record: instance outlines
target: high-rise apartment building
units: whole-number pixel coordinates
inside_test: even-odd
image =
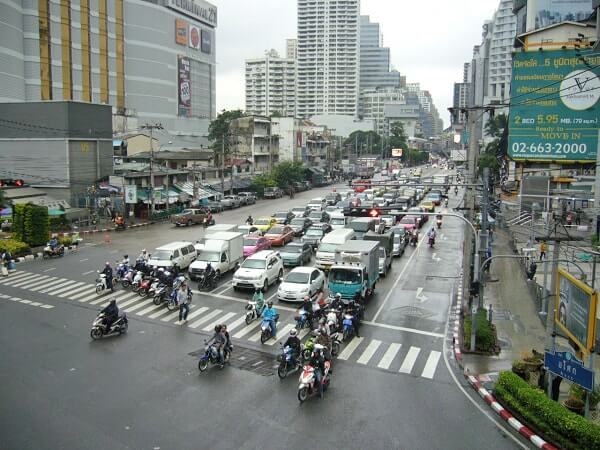
[[[297,54],[298,40],[294,38],[290,38],[292,39],[286,39],[286,58],[295,60],[297,58]]]
[[[360,98],[361,112],[361,116],[367,119],[373,119],[376,132],[381,135],[387,135],[389,130],[386,126],[385,113],[386,109],[386,105],[397,104],[404,104],[405,100],[401,89],[393,88],[386,88],[377,89],[374,88],[361,90]]]
[[[382,46],[382,38],[379,24],[370,22],[369,16],[360,16],[360,90],[374,88],[401,88],[401,77],[399,71],[390,71],[390,48]]]
[[[319,114],[356,115],[359,87],[360,29],[359,30],[360,0],[298,0],[297,6],[298,10],[297,29],[298,36],[297,61],[296,111],[299,117],[308,117]]]
[[[247,113],[255,115],[269,116],[276,112],[284,116],[295,116],[296,109],[295,98],[295,59],[281,58],[274,49],[266,53],[264,58],[246,60],[245,75],[245,108]]]
[[[491,25],[491,38],[489,52],[489,63],[487,92],[483,101],[490,101],[497,100],[502,102],[507,101],[510,96],[510,88],[512,68],[512,53],[513,44],[516,33],[516,17],[512,10],[513,6],[513,0],[501,0],[498,8],[493,17]]]

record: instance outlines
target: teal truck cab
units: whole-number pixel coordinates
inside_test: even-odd
[[[358,292],[363,301],[371,296],[375,288],[376,283],[379,277],[379,242],[373,241],[368,241],[350,240],[336,248],[335,253],[335,261],[330,270],[328,278],[328,286],[329,290],[332,295],[340,293],[344,299],[353,299]]]

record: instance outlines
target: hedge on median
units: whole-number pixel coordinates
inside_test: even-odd
[[[549,440],[567,449],[582,450],[600,450],[600,427],[584,418],[570,411],[560,404],[548,398],[543,391],[532,386],[515,374],[509,371],[505,371],[500,374],[498,382],[495,387],[494,393],[497,397],[506,407],[522,417],[524,421],[534,427]]]
[[[24,242],[18,240],[12,239],[4,239],[0,241],[0,254],[7,250],[10,252],[13,257],[23,256],[28,253],[30,249],[28,245]]]

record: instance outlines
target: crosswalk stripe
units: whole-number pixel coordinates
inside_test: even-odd
[[[73,280],[64,279],[60,278],[62,279],[58,279],[58,281],[49,283],[44,286],[40,288],[36,288],[35,290],[39,290],[42,293],[49,293],[49,291],[53,291],[54,290],[59,289],[67,285],[71,285],[77,282]]]
[[[56,284],[62,283],[66,281],[65,279],[59,278],[55,278],[51,277],[48,279],[39,281],[27,286],[27,289],[31,291],[39,291],[48,287],[50,287]]]
[[[397,343],[392,343],[388,348],[379,363],[377,367],[384,369],[389,369],[390,365],[400,349],[402,345]]]
[[[294,328],[295,324],[287,324],[281,329],[277,330],[277,335],[276,339],[270,339],[270,340],[266,342],[266,345],[272,346],[287,335],[292,328]]]
[[[41,276],[37,275],[25,281],[18,282],[11,285],[13,287],[17,287],[25,289],[28,289],[41,283],[43,284],[46,280],[50,278],[49,276]]]
[[[68,280],[68,281],[61,285],[57,285],[47,289],[41,292],[43,292],[47,293],[49,295],[55,295],[58,293],[60,293],[80,286],[82,283],[75,280]]]
[[[70,297],[69,298],[73,300],[76,300],[82,302],[88,301],[81,298],[93,292],[95,296],[95,286],[91,285],[93,286],[89,286],[89,290],[87,290],[77,294]]]
[[[30,280],[30,281],[39,276],[39,274],[28,274],[15,280],[10,277],[9,276],[9,280],[4,283],[5,286],[10,286],[19,283],[23,282],[25,280]]]
[[[154,319],[160,317],[160,316],[170,312],[166,307],[167,306],[162,305],[163,307],[163,309],[156,312],[150,315],[149,318]]]
[[[121,302],[119,302],[118,305],[119,308],[123,308],[129,305],[138,301],[141,301],[141,298],[134,298]]]
[[[43,304],[39,302],[32,302],[31,304],[30,302],[30,306],[39,306]]]
[[[189,325],[190,328],[196,328],[200,326],[200,325],[204,323],[221,313],[222,313],[222,310],[217,309],[198,320]]]
[[[17,274],[12,274],[7,277],[0,279],[0,284],[3,284],[8,282],[9,281],[14,281],[28,276],[32,274],[25,272],[21,272]]]
[[[247,334],[251,332],[262,323],[258,321],[246,326],[233,336],[235,339],[241,338]]]
[[[428,358],[422,373],[421,376],[425,378],[432,379],[435,373],[436,368],[438,363],[441,356],[441,352],[437,351],[431,351]]]
[[[204,326],[203,331],[209,331],[211,330],[218,324],[224,323],[232,317],[236,315],[236,313],[232,312],[230,312],[214,321],[205,327]]]
[[[29,304],[33,302],[32,301],[27,299],[21,299],[18,301],[25,304]]]
[[[241,324],[245,323],[245,313],[244,315],[236,320],[230,324],[227,325],[228,329],[229,333],[230,332],[241,325]]]
[[[78,301],[82,302],[86,302],[90,300],[89,304],[95,305],[103,302],[110,297],[110,295],[102,294],[99,297],[98,294],[94,293],[89,297],[83,298]]]
[[[152,298],[149,298],[139,303],[124,310],[126,312],[132,312],[150,303],[152,303]]]
[[[365,350],[363,352],[357,361],[358,364],[361,364],[366,365],[370,360],[373,356],[381,344],[381,341],[374,339],[373,338]]]
[[[45,305],[41,305],[40,308],[49,309],[55,308],[54,307],[54,305],[53,305],[43,304]]]
[[[201,307],[197,309],[192,311],[188,316],[188,321],[201,314],[210,309],[207,307]]]
[[[413,367],[420,352],[420,348],[411,346],[405,358],[399,371],[402,373],[410,373]]]
[[[146,308],[141,311],[136,312],[136,315],[142,316],[150,312],[160,309],[164,308],[164,305],[158,305],[158,306],[153,303],[152,304],[152,305],[147,308]]]
[[[162,318],[161,317],[161,321],[167,322],[170,321],[175,318],[178,317],[179,311],[177,310]]]
[[[354,337],[343,350],[338,356],[338,359],[343,360],[347,360],[352,354],[360,344],[364,338],[360,337]]]
[[[248,340],[252,342],[256,342],[259,341],[262,333],[262,328],[259,327],[260,329],[248,339]],[[259,323],[260,325],[260,322]]]
[[[90,290],[94,288],[94,286],[89,285],[84,282],[82,282],[80,287],[78,287],[63,293],[57,292],[58,296],[61,297],[66,297],[72,300],[73,300],[84,295],[85,293],[81,291],[84,291],[87,289],[91,289]],[[81,295],[74,295],[78,293],[79,293],[81,292]]]
[[[307,328],[303,328],[299,333],[299,339],[301,340],[308,334],[310,330]]]

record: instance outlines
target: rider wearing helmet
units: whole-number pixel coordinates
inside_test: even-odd
[[[359,318],[360,310],[360,306],[355,301],[351,301],[346,308],[345,313],[352,316],[353,327],[355,332],[356,337],[360,337],[359,334],[359,326],[360,322]]]
[[[317,329],[318,335],[315,340],[315,344],[319,344],[323,346],[323,353],[325,360],[331,361],[331,340],[325,329],[320,326],[318,330]]]
[[[112,299],[107,306],[102,309],[100,313],[105,315],[105,319],[106,331],[109,332],[112,325],[118,318],[119,310],[116,304],[116,299]]]
[[[255,288],[255,291],[253,295],[252,300],[254,302],[256,302],[256,311],[258,316],[262,316],[261,315],[265,307],[264,296],[261,288]]]
[[[224,348],[227,353],[231,354],[231,353],[233,349],[233,345],[232,345],[229,333],[227,329],[227,325],[225,324],[221,324],[221,331],[222,333],[225,337],[225,344]]]
[[[292,357],[295,362],[300,354],[301,348],[301,342],[297,335],[297,330],[294,328],[289,331],[289,336],[283,345],[285,349],[285,347],[290,347],[292,351]]]
[[[222,325],[216,325],[214,329],[214,334],[210,340],[206,343],[214,342],[214,344],[218,354],[220,367],[222,367],[224,363],[224,351],[223,351],[227,341],[226,335],[222,332]]]
[[[110,262],[106,262],[104,268],[101,273],[105,275],[106,279],[107,288],[113,290],[113,271]]]
[[[316,344],[310,360],[310,364],[314,369],[315,377],[319,387],[319,392],[321,399],[323,396],[323,377],[325,369],[325,359],[322,350],[322,346]]]
[[[267,321],[271,327],[272,335],[275,339],[276,335],[276,323],[278,315],[276,310],[273,306],[273,302],[268,300],[267,306],[262,313],[263,319]]]
[[[341,293],[336,293],[331,303],[331,307],[334,309],[338,309],[342,307],[342,297]]]
[[[128,266],[130,265],[130,260],[128,255],[126,255],[128,254],[124,255],[122,262],[123,265]]]
[[[148,260],[149,259],[148,257],[147,250],[143,248],[140,254],[137,259],[138,260],[143,260],[144,262]]]

